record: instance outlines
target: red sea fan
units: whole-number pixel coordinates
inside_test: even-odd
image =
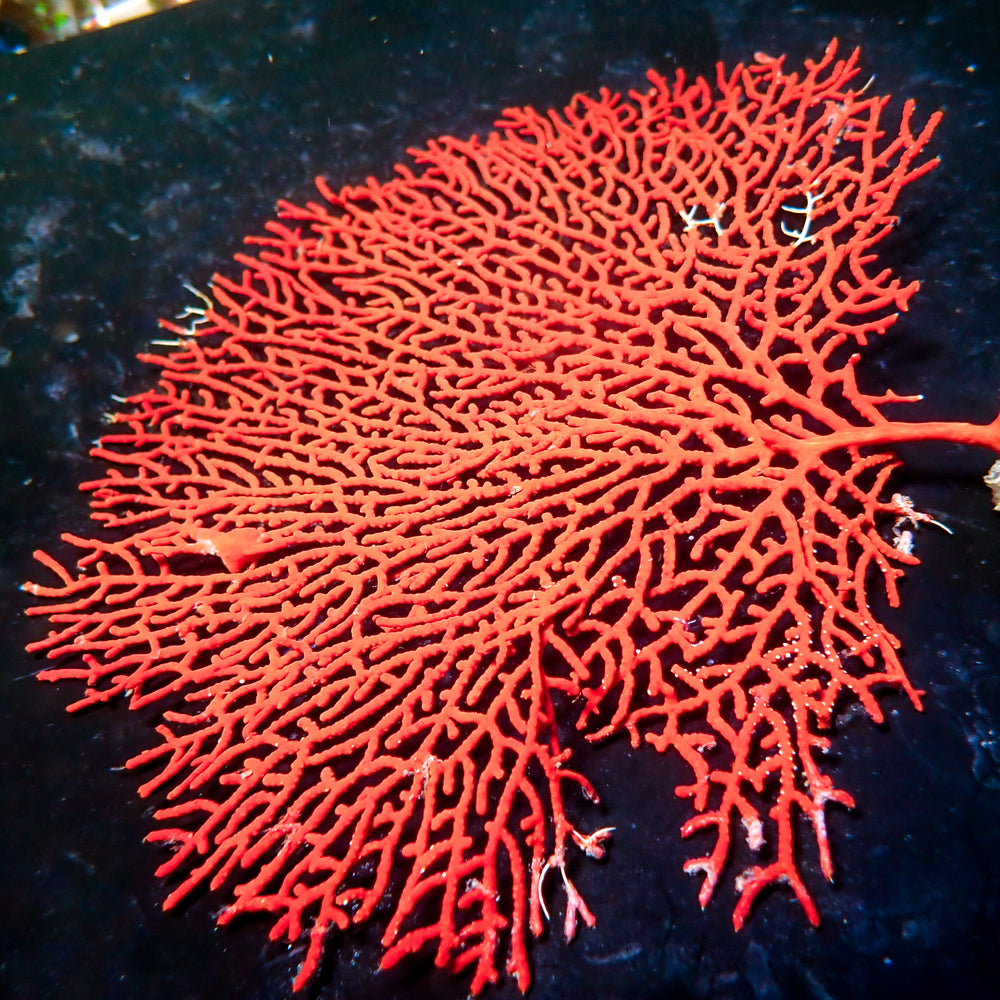
[[[384,965],[418,949],[435,948],[438,965],[472,970],[472,991],[497,978],[500,951],[523,989],[529,984],[528,947],[561,880],[567,936],[593,916],[565,873],[569,850],[601,856],[609,829],[579,830],[563,803],[569,785],[596,796],[558,741],[557,706],[594,740],[619,732],[680,757],[692,777],[676,789],[694,808],[683,834],[709,833],[708,852],[689,861],[707,903],[740,834],[761,862],[738,876],[737,927],[764,886],[788,883],[813,921],[818,918],[795,859],[804,816],[830,876],[825,807],[852,801],[819,767],[832,713],[854,699],[879,720],[876,688],[901,688],[919,705],[897,657],[897,640],[873,615],[868,594],[881,583],[892,603],[918,514],[903,496],[886,497],[891,442],[936,437],[1000,448],[1000,425],[889,422],[855,380],[856,351],[891,324],[915,290],[878,265],[873,248],[897,221],[891,213],[899,191],[934,165],[921,154],[938,116],[914,133],[912,104],[888,127],[885,100],[852,88],[857,55],[837,61],[834,44],[799,76],[764,56],[709,83],[657,77],[645,93],[576,98],[563,113],[510,109],[486,141],[443,138],[415,154],[422,171],[334,193],[319,182],[326,204],[284,205],[238,281],[215,277],[212,297],[164,358],[158,387],[134,397],[93,453],[111,468],[85,486],[101,529],[94,538],[63,537],[80,552],[73,568],[38,554],[61,582],[28,587],[56,628],[33,646],[59,662],[40,676],[85,684],[75,709],[116,698],[159,709],[158,742],[127,764],[153,772],[141,792],[162,796],[151,838],[172,846],[161,873],[177,878],[167,906],[206,884],[229,895],[222,922],[244,912],[268,914],[273,936],[309,940],[297,987],[314,974],[328,929],[366,920],[388,898]]]

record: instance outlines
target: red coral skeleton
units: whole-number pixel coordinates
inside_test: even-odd
[[[136,395],[92,453],[111,468],[84,486],[101,529],[93,538],[62,536],[78,553],[74,567],[38,552],[59,583],[26,585],[56,628],[32,646],[59,662],[39,676],[86,686],[73,710],[118,698],[158,709],[157,743],[127,763],[153,772],[140,792],[164,797],[150,838],[173,849],[160,874],[176,877],[167,907],[206,885],[230,893],[221,923],[248,912],[268,915],[274,937],[309,941],[295,987],[314,975],[328,931],[386,914],[383,966],[430,947],[439,965],[470,972],[473,993],[498,978],[500,962],[528,988],[528,936],[540,934],[561,877],[565,936],[595,919],[566,873],[572,849],[601,858],[610,829],[580,830],[574,787],[597,799],[557,737],[557,705],[593,741],[623,732],[685,762],[692,777],[675,789],[694,809],[682,834],[709,833],[708,851],[688,861],[707,904],[741,836],[761,862],[738,875],[737,928],[764,887],[786,883],[815,923],[796,842],[810,827],[826,877],[833,871],[825,820],[828,803],[853,804],[820,767],[833,712],[853,700],[879,721],[878,689],[902,689],[919,708],[890,632],[874,616],[868,597],[880,580],[893,606],[918,514],[903,496],[885,498],[894,442],[936,438],[1000,449],[1000,418],[987,425],[889,421],[880,408],[898,395],[869,396],[856,385],[857,350],[891,325],[916,288],[879,266],[873,249],[892,227],[898,193],[935,164],[920,157],[939,115],[915,132],[913,102],[888,126],[885,100],[852,88],[858,54],[838,61],[834,43],[799,75],[764,56],[708,82],[651,75],[647,92],[576,98],[563,113],[508,110],[486,141],[443,138],[414,154],[421,170],[337,193],[318,183],[327,204],[283,205],[237,281],[219,275],[190,327],[165,323],[179,338],[159,365],[159,387]]]

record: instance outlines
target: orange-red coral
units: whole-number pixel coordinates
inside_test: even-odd
[[[857,55],[837,61],[834,47],[795,75],[765,56],[707,82],[651,78],[646,93],[577,97],[563,113],[510,109],[486,141],[441,139],[415,154],[421,171],[335,193],[319,182],[327,204],[285,205],[238,280],[215,277],[212,298],[159,366],[159,386],[134,397],[94,453],[110,470],[86,485],[100,531],[68,541],[80,551],[75,567],[39,555],[60,583],[28,586],[56,628],[35,646],[59,662],[41,677],[84,682],[78,707],[119,697],[162,711],[156,744],[128,764],[153,772],[141,791],[164,796],[151,838],[173,846],[161,873],[180,876],[167,905],[206,883],[230,898],[221,920],[249,911],[269,914],[275,936],[310,938],[297,986],[314,973],[328,929],[367,919],[388,894],[385,965],[424,947],[453,970],[471,969],[473,992],[498,977],[500,952],[523,989],[529,984],[527,944],[560,886],[565,890],[565,931],[594,918],[566,875],[567,851],[601,856],[609,831],[578,828],[563,800],[568,785],[594,791],[570,764],[555,727],[557,705],[593,740],[621,731],[685,762],[691,778],[676,789],[694,809],[683,834],[708,833],[707,847],[685,866],[702,875],[701,904],[707,903],[740,834],[762,862],[738,876],[737,926],[765,885],[787,882],[813,921],[817,917],[795,855],[800,816],[809,821],[825,873],[832,872],[824,818],[828,802],[852,803],[819,766],[832,713],[853,698],[878,720],[877,687],[900,687],[919,703],[868,595],[881,580],[894,604],[900,566],[916,560],[879,530],[914,514],[902,498],[886,498],[892,441],[936,437],[1000,447],[1000,425],[891,423],[855,381],[856,350],[888,327],[913,293],[875,260],[901,188],[934,165],[921,154],[938,116],[914,132],[912,103],[889,125],[885,100],[852,87]]]

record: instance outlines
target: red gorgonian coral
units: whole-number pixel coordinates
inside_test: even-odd
[[[563,805],[567,785],[592,790],[556,737],[557,704],[594,741],[622,731],[686,763],[691,779],[675,789],[694,809],[682,832],[710,838],[685,869],[702,874],[701,905],[707,904],[740,835],[761,862],[738,876],[737,927],[764,886],[786,882],[814,922],[818,918],[795,858],[804,816],[830,876],[825,807],[853,801],[819,766],[832,713],[853,699],[880,720],[876,688],[901,688],[919,705],[897,657],[897,640],[871,613],[869,592],[884,585],[893,604],[901,565],[914,563],[901,528],[922,518],[901,496],[886,498],[891,442],[935,437],[1000,448],[1000,419],[989,425],[890,422],[855,380],[856,349],[890,325],[915,290],[878,265],[873,249],[893,225],[896,195],[934,164],[920,156],[938,116],[914,134],[912,103],[890,129],[883,100],[852,88],[857,55],[839,61],[833,45],[799,76],[768,57],[707,82],[651,76],[646,93],[577,97],[563,113],[508,110],[487,141],[441,139],[415,154],[422,171],[334,193],[319,182],[327,204],[285,205],[238,280],[215,277],[212,297],[164,358],[158,387],[135,396],[93,453],[111,467],[89,490],[97,537],[63,537],[80,552],[73,568],[39,553],[60,583],[27,586],[56,628],[33,646],[59,662],[41,677],[85,683],[74,709],[119,697],[160,709],[157,744],[127,763],[154,772],[141,791],[165,796],[149,839],[172,845],[161,874],[180,876],[167,906],[204,884],[230,894],[221,922],[248,911],[270,915],[273,936],[309,940],[297,987],[314,974],[328,929],[365,920],[388,894],[384,965],[429,946],[440,965],[471,970],[473,992],[498,977],[498,949],[523,989],[529,984],[528,945],[562,876],[566,935],[592,915],[565,873],[568,850],[601,856],[609,829],[579,830]]]

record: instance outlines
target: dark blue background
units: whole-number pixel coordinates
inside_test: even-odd
[[[0,690],[0,995],[20,998],[194,1000],[285,997],[300,955],[268,942],[259,922],[219,931],[211,919],[220,899],[205,895],[175,914],[159,910],[165,887],[153,875],[161,849],[140,844],[150,825],[133,777],[113,770],[146,743],[147,720],[120,707],[71,718],[61,712],[68,693],[30,680],[39,665],[22,647],[46,626],[25,618],[18,583],[34,573],[29,552],[88,522],[76,484],[95,470],[85,455],[111,399],[147,385],[152,373],[133,358],[156,333],[155,321],[190,302],[183,281],[203,287],[270,215],[276,198],[309,199],[318,172],[334,186],[387,175],[409,147],[441,134],[483,133],[506,105],[562,106],[576,90],[640,85],[646,67],[710,74],[715,60],[749,60],[755,51],[787,52],[791,68],[839,35],[845,49],[859,44],[875,92],[917,99],[921,115],[947,111],[932,144],[943,164],[902,196],[902,226],[884,246],[884,260],[924,287],[864,365],[869,387],[926,394],[908,415],[988,420],[1000,399],[1000,284],[1000,27],[995,0],[742,0],[506,0],[498,3],[205,0],[158,16],[0,61]],[[578,763],[601,790],[615,834],[606,864],[580,866],[575,878],[600,921],[568,947],[553,933],[533,946],[534,998],[982,997],[1000,982],[1000,523],[979,480],[992,457],[930,444],[910,447],[896,484],[955,534],[922,529],[900,612],[887,612],[915,684],[929,691],[924,714],[892,696],[883,728],[848,710],[837,723],[836,778],[858,798],[856,813],[830,812],[838,878],[827,887],[807,849],[802,863],[824,920],[815,932],[784,892],[769,894],[740,935],[731,931],[732,870],[706,914],[696,906],[697,883],[680,872],[689,848],[676,834],[689,808],[671,795],[683,769],[649,750],[633,754],[623,742],[579,751]],[[379,927],[331,937],[323,970],[307,996],[463,997],[468,984],[415,962],[377,972]],[[512,999],[517,987],[508,981],[487,995]]]

